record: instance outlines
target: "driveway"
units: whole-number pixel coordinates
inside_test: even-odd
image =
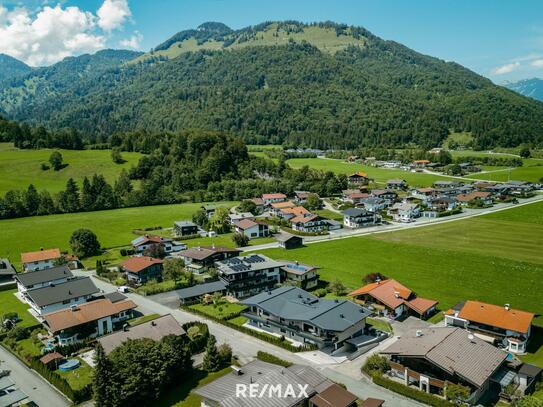
[[[50,407],[63,407],[70,406],[73,404],[35,372],[30,369],[4,348],[0,346],[0,358],[2,369],[10,370],[10,379],[14,381],[16,386],[22,391],[28,395],[29,399],[35,402],[39,405]]]

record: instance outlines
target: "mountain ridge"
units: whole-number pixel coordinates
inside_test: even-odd
[[[0,53],[0,82],[16,77],[23,75],[31,71],[33,69],[23,62],[15,58],[5,54]]]
[[[543,79],[539,78],[533,78],[529,79],[526,79],[515,82],[511,82],[504,85],[506,87],[524,96],[530,97],[539,101],[543,101]]]

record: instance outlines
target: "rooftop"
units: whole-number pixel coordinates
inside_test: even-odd
[[[353,217],[357,217],[371,214],[373,213],[365,209],[357,208],[349,208],[342,212],[344,216]]]
[[[226,284],[222,281],[216,281],[207,283],[197,284],[193,286],[177,290],[176,292],[179,296],[180,299],[185,299],[189,298],[198,297],[202,295],[222,291],[226,289]]]
[[[458,315],[461,318],[474,322],[496,327],[521,333],[527,333],[530,328],[533,318],[536,316],[532,313],[519,310],[508,307],[489,304],[477,301],[466,301]]]
[[[295,206],[297,205],[290,201],[286,201],[282,202],[272,203],[271,206],[274,209],[283,209],[297,207]]]
[[[281,267],[288,273],[299,275],[303,275],[309,272],[319,269],[319,267],[303,264],[304,263],[295,262],[281,261],[285,264]]]
[[[252,254],[247,256],[235,257],[217,262],[217,267],[223,274],[234,274],[265,269],[282,267],[283,263],[278,262],[262,254]]]
[[[159,341],[166,336],[171,335],[175,335],[180,336],[185,334],[186,332],[175,318],[171,314],[167,314],[150,321],[145,322],[101,337],[98,340],[102,346],[106,354],[110,353],[116,348],[128,340],[132,340],[146,338],[151,339],[155,341]]]
[[[360,171],[355,173],[354,173],[350,175],[349,176],[349,177],[353,177],[357,178],[362,177],[367,178],[368,176],[369,175],[365,172]]]
[[[21,262],[25,264],[35,262],[48,260],[60,258],[61,254],[60,249],[56,248],[52,249],[41,250],[34,252],[27,252],[21,254]]]
[[[150,243],[155,243],[168,242],[172,241],[172,239],[166,238],[156,235],[146,235],[138,237],[131,242],[132,246],[138,246]]]
[[[87,296],[98,293],[100,290],[95,286],[90,277],[76,277],[65,282],[57,284],[53,284],[45,287],[28,290],[27,295],[38,307],[42,307],[81,297]]]
[[[182,227],[198,227],[194,222],[186,220],[182,221],[176,221],[174,222],[175,226]]]
[[[326,389],[320,393],[312,397],[311,401],[315,407],[349,407],[359,398],[339,385],[334,383]]]
[[[285,194],[281,193],[267,193],[269,194],[264,194],[262,195],[262,199],[286,199],[287,196]]]
[[[253,227],[258,226],[258,223],[252,220],[248,219],[243,219],[237,223],[236,226],[237,227],[243,230],[249,229]]]
[[[308,222],[317,220],[321,218],[319,215],[315,214],[311,214],[307,215],[299,215],[289,220],[292,223],[306,223]]]
[[[197,260],[203,260],[216,254],[225,253],[233,253],[240,254],[240,249],[235,249],[218,246],[214,247],[208,246],[200,246],[198,247],[193,247],[186,250],[180,251],[179,253],[182,257],[186,257]]]
[[[161,264],[164,262],[161,260],[146,256],[136,256],[129,258],[121,263],[122,268],[130,272],[138,273],[153,265],[157,264]]]
[[[65,265],[59,266],[42,270],[26,272],[17,274],[15,277],[22,285],[26,287],[66,278],[74,277],[70,269]]]

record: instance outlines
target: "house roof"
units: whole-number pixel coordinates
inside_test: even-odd
[[[99,292],[100,290],[95,286],[90,277],[76,277],[65,282],[40,288],[32,289],[27,291],[27,296],[39,307],[43,307],[49,305],[58,303],[80,297],[88,296]]]
[[[484,341],[468,334],[464,329],[451,327],[429,328],[405,333],[393,344],[380,353],[409,357],[420,357],[428,360],[451,375],[457,375],[478,387],[482,386],[502,364],[506,360],[507,354],[503,351]],[[418,331],[421,336],[416,336]]]
[[[205,399],[212,400],[222,407],[240,407],[240,398],[236,396],[236,386],[240,384],[248,385],[254,383],[259,384],[261,389],[266,385],[280,386],[284,389],[289,385],[293,386],[296,390],[301,386],[307,385],[306,392],[310,396],[331,386],[333,383],[316,370],[310,367],[294,365],[287,368],[258,360],[254,360],[240,368],[241,374],[234,372],[229,373],[193,391]],[[305,399],[299,396],[297,391],[295,396],[283,397],[249,397],[243,399],[243,407],[291,407],[297,405]]]
[[[197,225],[191,221],[190,221],[184,220],[186,221],[176,221],[174,222],[175,226],[182,227],[198,227],[198,225]]]
[[[430,187],[425,187],[421,188],[417,188],[416,191],[420,193],[431,193],[435,192],[435,189]]]
[[[403,304],[404,304],[404,300],[408,300],[412,293],[412,291],[394,279],[388,279],[381,281],[368,284],[350,293],[349,296],[355,296],[367,294],[393,309],[394,309]]]
[[[369,214],[373,214],[371,212],[365,209],[357,208],[349,208],[342,212],[344,216],[353,217],[357,217]]]
[[[391,180],[387,180],[387,184],[402,184],[406,183],[406,181],[401,179],[389,179]]]
[[[177,295],[178,293],[179,298],[183,300],[189,298],[198,297],[202,295],[208,294],[225,290],[227,285],[222,281],[217,281],[206,283],[198,284],[191,287],[176,290]]]
[[[475,199],[483,199],[487,198],[491,196],[491,192],[475,191],[467,194],[460,194],[456,196],[456,199],[461,202],[469,202]]]
[[[154,258],[147,256],[134,256],[122,262],[121,265],[124,270],[134,273],[138,273],[144,270],[153,265],[158,264],[162,264],[163,262],[162,260]]]
[[[319,267],[305,264],[297,262],[291,262],[284,260],[286,261],[280,261],[284,263],[283,267],[281,268],[287,272],[287,273],[299,275],[303,275],[312,271],[319,269]]]
[[[381,195],[388,194],[392,193],[392,194],[396,195],[396,192],[391,190],[383,189],[376,189],[372,191],[371,190],[371,194],[375,196],[379,196]]]
[[[65,357],[61,354],[57,352],[52,352],[45,355],[40,358],[40,362],[44,364],[48,364],[53,361],[57,360],[61,360]]]
[[[535,315],[532,313],[510,308],[508,310],[504,307],[477,301],[466,301],[458,315],[460,318],[479,323],[521,333],[527,333]]]
[[[415,203],[403,202],[398,202],[393,205],[391,209],[393,210],[404,211],[410,211],[416,209],[419,205]]]
[[[414,160],[413,163],[424,164],[430,163],[430,161],[428,160],[424,160],[425,159],[421,160]]]
[[[350,175],[349,176],[350,179],[352,177],[357,178],[361,177],[366,178],[369,176],[368,175],[366,172],[359,171],[359,172],[354,173]]]
[[[368,198],[370,195],[368,193],[364,192],[353,192],[345,194],[345,197],[352,199],[361,199]]]
[[[302,240],[304,239],[300,236],[298,236],[286,233],[281,233],[283,234],[276,235],[275,239],[279,242],[284,242],[288,241],[292,239],[298,240]]]
[[[50,331],[54,333],[70,328],[91,322],[110,316],[117,314],[120,312],[136,308],[138,306],[131,300],[126,300],[114,303],[107,299],[100,299],[77,305],[77,307],[65,309],[47,314],[43,316],[45,322],[48,326]]]
[[[253,254],[245,256],[236,257],[220,261],[216,263],[217,269],[226,274],[236,274],[249,271],[281,267],[283,264],[264,255],[260,254]]]
[[[262,206],[263,204],[263,199],[261,198],[255,197],[257,198],[251,198],[250,200],[258,206]]]
[[[312,193],[308,191],[294,191],[295,195],[300,199],[306,199]]]
[[[262,197],[263,200],[268,199],[286,199],[287,196],[285,194],[281,193],[269,193],[267,194],[263,194]]]
[[[314,406],[319,407],[348,407],[354,403],[357,399],[359,398],[342,387],[335,383],[320,393],[314,396],[310,400]]]
[[[218,246],[214,247],[208,246],[202,246],[200,247],[193,247],[186,250],[180,251],[179,253],[182,257],[186,257],[197,260],[204,260],[216,254],[227,253],[235,253],[239,254],[241,252],[239,249],[235,249]]]
[[[42,270],[20,273],[15,276],[15,279],[19,281],[25,287],[57,280],[65,278],[69,278],[73,277],[71,270],[65,265],[59,266]]]
[[[518,372],[519,374],[523,374],[532,377],[537,377],[539,374],[543,369],[543,368],[531,364],[525,363],[524,362]]]
[[[99,338],[98,339],[106,354],[110,353],[116,348],[129,340],[141,339],[145,338],[159,341],[166,336],[171,335],[181,336],[187,333],[186,332],[175,318],[171,314],[167,314],[150,321],[145,322],[110,334]]]
[[[295,207],[282,209],[281,213],[282,212],[286,214],[291,214],[297,216],[311,213],[305,207],[301,206],[297,206]]]
[[[286,320],[305,321],[326,330],[338,332],[341,332],[364,319],[372,313],[359,305],[347,300],[333,300],[321,299],[297,287],[289,287],[285,286],[274,290],[260,293],[241,302],[242,304],[258,306],[270,314],[277,316]]]
[[[370,398],[366,398],[362,403],[360,407],[381,407],[384,403],[385,401],[380,399]]]
[[[0,258],[0,275],[9,275],[17,273],[15,269],[8,259],[2,258]]]
[[[300,215],[302,216],[297,216],[291,219],[290,220],[291,223],[305,223],[316,220],[321,217],[320,216],[316,214],[312,214],[307,216]]]
[[[172,239],[166,238],[160,236],[154,235],[146,235],[138,237],[131,242],[132,246],[139,246],[151,243],[159,244],[159,243],[172,241]]]
[[[253,227],[258,226],[258,223],[252,220],[248,219],[242,219],[241,221],[237,222],[236,227],[241,229],[244,230],[249,229]]]
[[[297,205],[290,201],[284,201],[286,202],[282,202],[272,203],[271,206],[274,209],[279,209],[290,208],[297,207],[295,206]]]
[[[61,254],[60,249],[55,248],[53,249],[49,249],[32,252],[21,253],[21,262],[25,264],[40,261],[55,259],[60,258]]]
[[[438,304],[438,301],[427,299],[420,297],[415,297],[415,298],[409,301],[404,301],[407,306],[415,311],[419,314],[423,314],[429,310],[433,307]]]

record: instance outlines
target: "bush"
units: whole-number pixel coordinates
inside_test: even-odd
[[[189,346],[192,354],[196,354],[202,352],[205,348],[209,335],[209,329],[207,324],[197,321],[192,321],[194,322],[189,322],[182,325],[183,329],[186,331],[188,336],[190,340],[190,344]]]
[[[6,312],[2,317],[2,321],[4,321],[9,320],[13,322],[17,322],[19,320],[18,315],[16,312]]]
[[[123,248],[121,249],[120,250],[120,255],[124,257],[127,256],[127,249]]]
[[[100,244],[95,234],[91,230],[87,229],[79,229],[74,231],[71,237],[69,242],[72,249],[75,254],[80,257],[86,257],[95,255],[99,253],[100,249]]]
[[[44,163],[43,162],[40,166],[41,170],[46,171],[50,169],[50,166]]]
[[[320,298],[325,297],[327,293],[327,290],[324,288],[320,288],[314,291],[313,292],[314,295]]]
[[[248,245],[249,243],[249,239],[246,235],[239,233],[234,233],[232,236],[232,240],[236,245],[238,247],[244,247]]]
[[[232,358],[232,349],[230,345],[226,343],[222,343],[218,348],[218,353],[222,366],[227,366],[231,364]]]
[[[7,337],[7,338],[12,340],[19,341],[25,339],[27,339],[30,335],[30,333],[28,329],[21,327],[16,326],[8,332]]]
[[[261,360],[262,361],[285,367],[291,367],[293,363],[290,362],[275,356],[269,353],[262,351],[258,351],[257,354],[257,359]]]
[[[371,375],[376,373],[380,374],[384,373],[390,369],[389,360],[385,357],[377,354],[373,354],[367,358],[366,362],[362,369],[365,372]]]

